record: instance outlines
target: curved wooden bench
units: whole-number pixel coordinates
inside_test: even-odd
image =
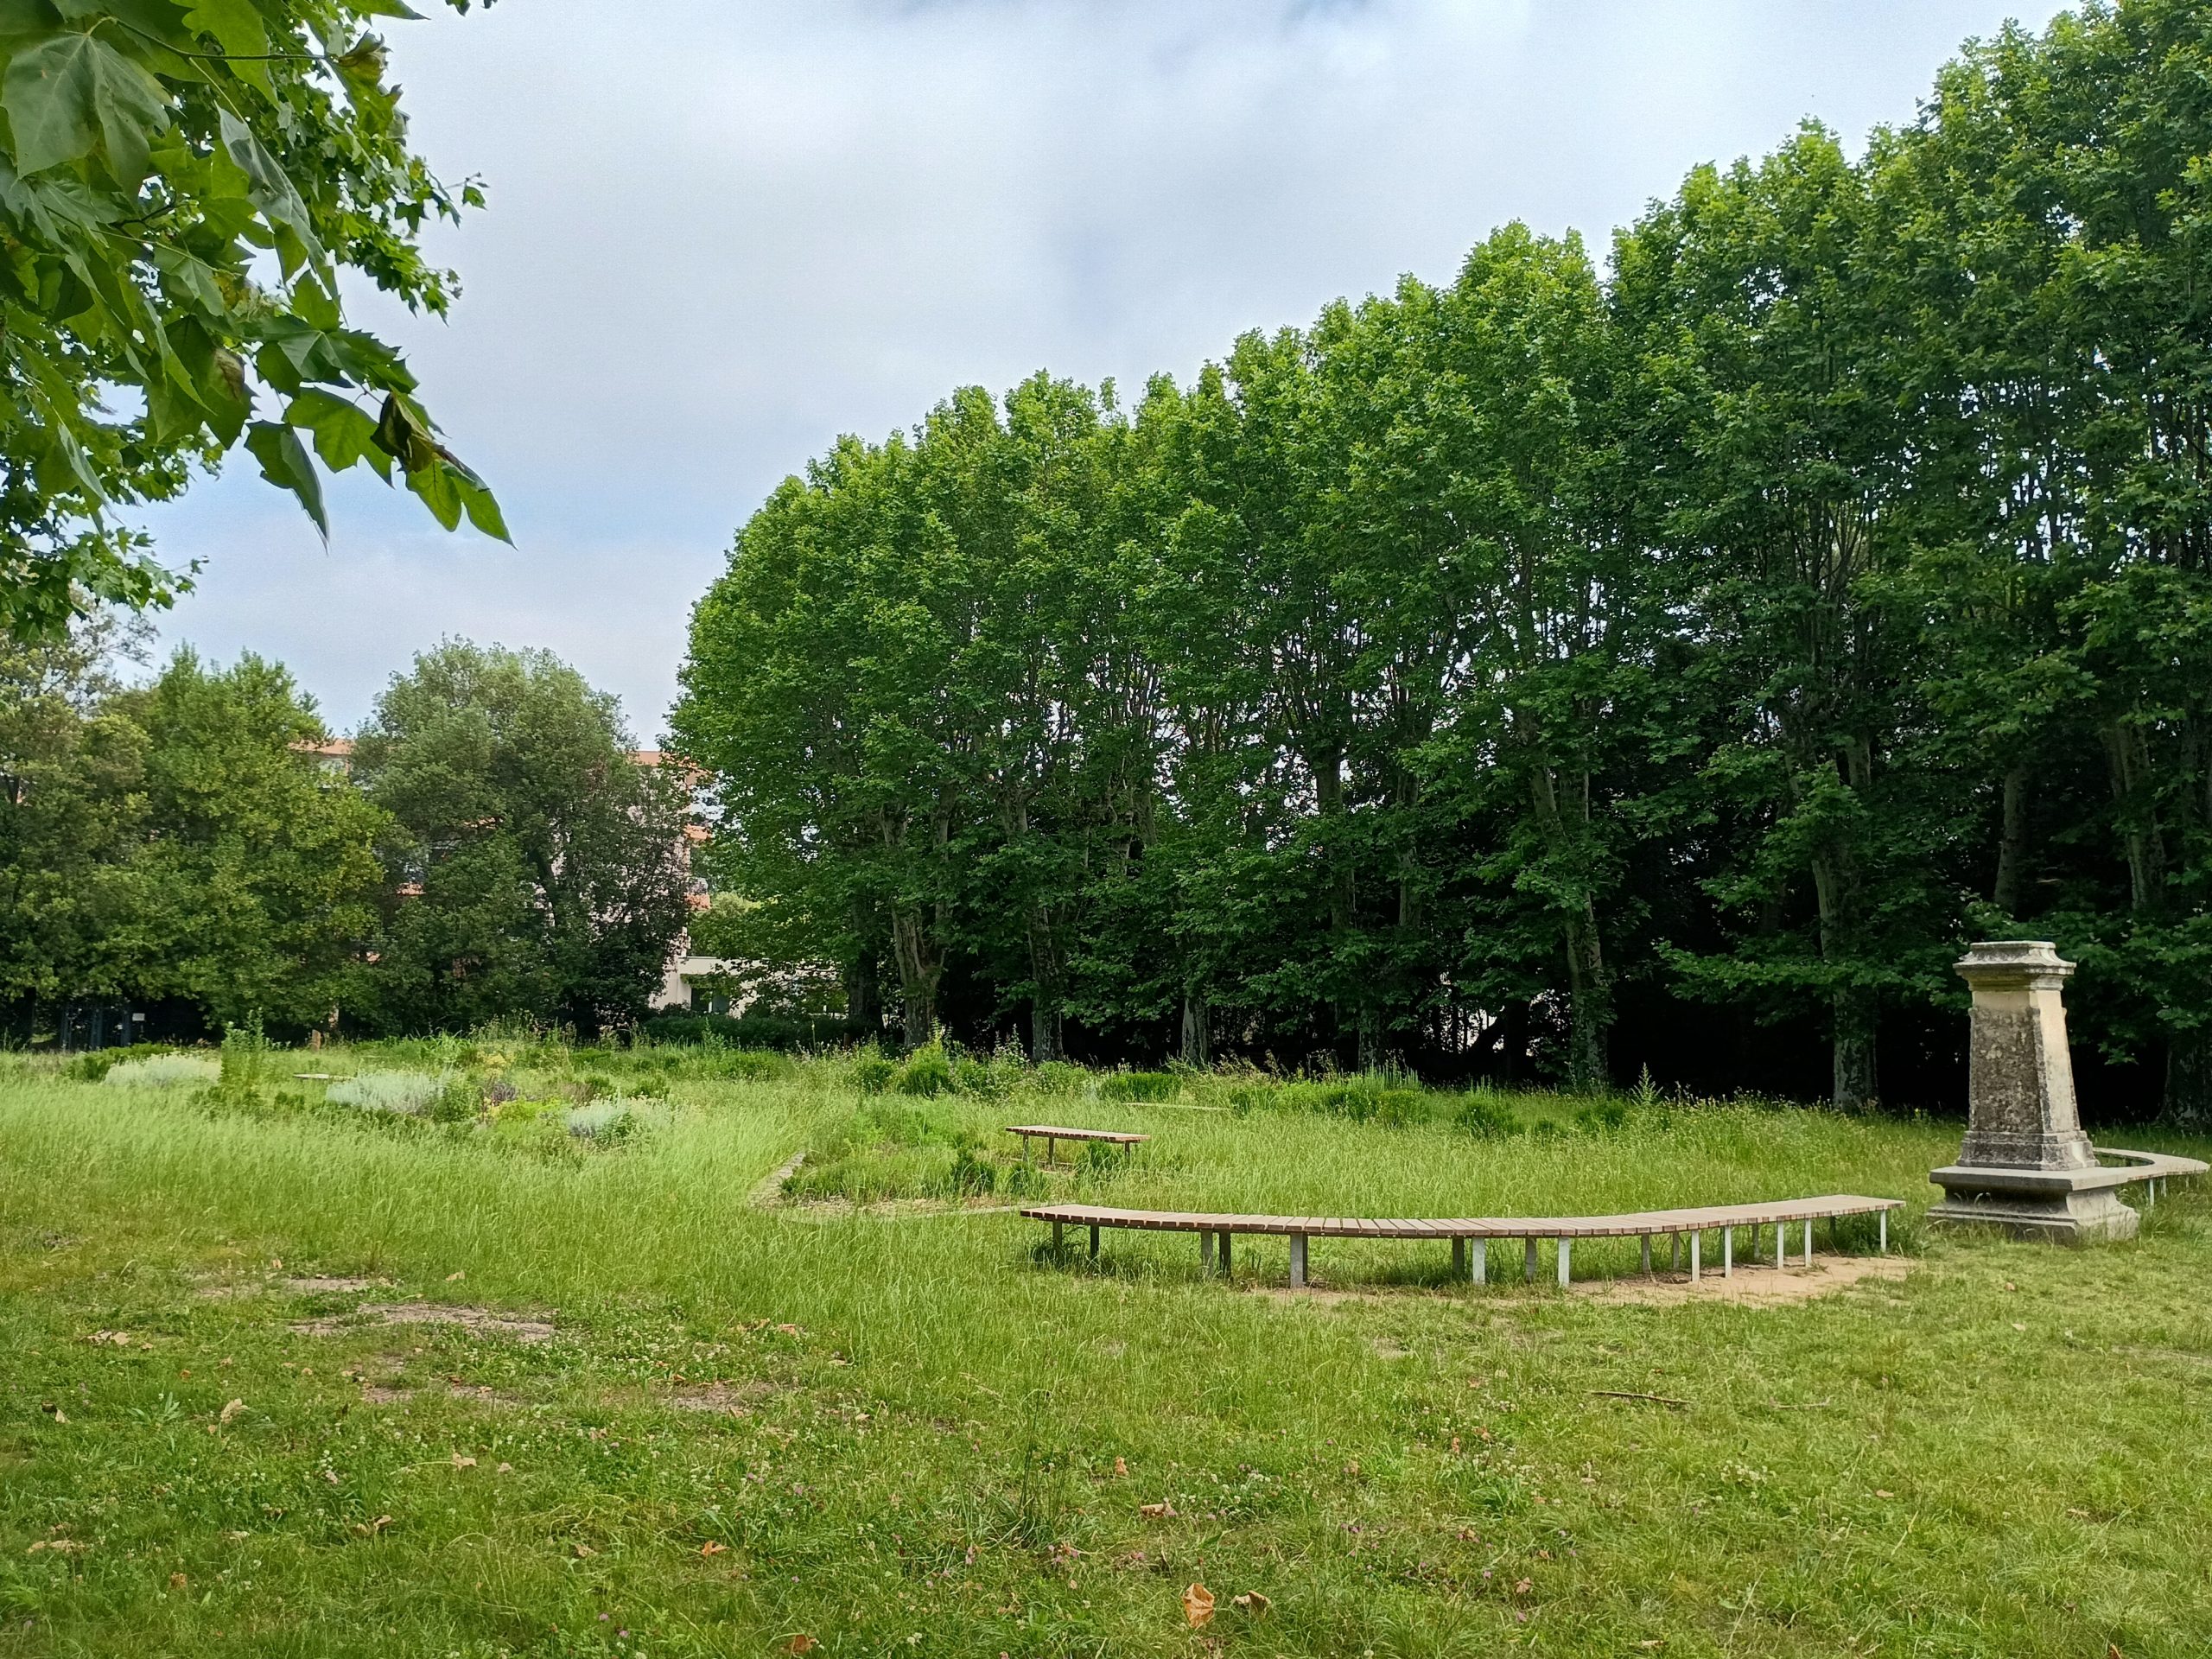
[[[1773,1226],[1777,1266],[1786,1265],[1784,1229],[1802,1223],[1804,1261],[1811,1262],[1813,1222],[1872,1212],[1879,1217],[1879,1247],[1885,1251],[1888,1212],[1903,1207],[1903,1200],[1851,1195],[1828,1195],[1790,1200],[1587,1217],[1386,1219],[1157,1211],[1075,1205],[1023,1207],[1021,1216],[1051,1224],[1057,1253],[1067,1226],[1089,1226],[1090,1255],[1098,1254],[1102,1230],[1109,1228],[1198,1233],[1202,1266],[1213,1271],[1218,1243],[1219,1272],[1230,1271],[1230,1239],[1239,1234],[1287,1236],[1290,1243],[1290,1284],[1296,1288],[1306,1283],[1307,1241],[1313,1236],[1452,1242],[1454,1274],[1466,1273],[1476,1283],[1486,1280],[1487,1243],[1492,1239],[1524,1239],[1524,1276],[1535,1279],[1539,1240],[1556,1241],[1558,1283],[1568,1284],[1573,1240],[1639,1236],[1643,1241],[1643,1268],[1650,1271],[1652,1238],[1672,1236],[1679,1260],[1681,1239],[1688,1235],[1691,1280],[1700,1276],[1701,1235],[1716,1230],[1722,1234],[1722,1273],[1732,1274],[1735,1230],[1751,1229],[1755,1252],[1758,1230]]]

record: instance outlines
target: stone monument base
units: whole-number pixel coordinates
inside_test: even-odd
[[[2093,1166],[2074,1169],[2036,1169],[1956,1165],[1934,1170],[1929,1178],[1947,1196],[1926,1212],[1930,1223],[1995,1225],[2017,1236],[2069,1243],[2123,1240],[2136,1236],[2140,1222],[2139,1212],[2119,1199],[2115,1188],[2145,1178],[2142,1168]]]

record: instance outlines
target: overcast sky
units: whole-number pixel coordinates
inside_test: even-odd
[[[1003,390],[1036,369],[1135,388],[1158,369],[1184,378],[1244,328],[1305,322],[1330,298],[1385,289],[1403,272],[1448,279],[1469,245],[1506,219],[1604,239],[1699,162],[1764,151],[1809,115],[1857,143],[1873,124],[1907,120],[1943,60],[2012,16],[2039,27],[2058,7],[1977,0],[503,0],[492,10],[388,28],[416,142],[448,181],[480,175],[491,205],[433,243],[466,289],[448,322],[422,321],[368,299],[353,314],[406,347],[452,447],[493,483],[518,545],[441,533],[414,501],[357,473],[334,483],[331,546],[245,462],[145,520],[168,561],[206,560],[199,588],[162,621],[162,636],[226,659],[245,648],[288,662],[340,728],[358,722],[390,674],[442,635],[551,649],[620,696],[641,737],[662,730],[692,604],[722,566],[734,532],[772,486],[846,430],[880,438],[963,384]]]

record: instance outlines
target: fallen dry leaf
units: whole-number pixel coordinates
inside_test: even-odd
[[[334,1485],[340,1484],[340,1477],[334,1471],[327,1469],[322,1471],[322,1475],[327,1483]]]
[[[2017,1332],[2024,1332],[2029,1328],[2024,1321],[2012,1321],[2012,1328]]]
[[[454,1468],[457,1470],[475,1467],[477,1460],[473,1457],[456,1452],[452,1455],[451,1462]]]
[[[709,1541],[702,1545],[699,1552],[702,1557],[709,1557],[727,1552],[728,1547],[718,1541]]]
[[[1878,1498],[1887,1499],[1895,1497],[1894,1493],[1885,1489],[1875,1489],[1873,1495]]]
[[[124,1347],[130,1346],[132,1339],[126,1332],[103,1330],[94,1332],[82,1338],[86,1343],[95,1344],[110,1344]]]
[[[1188,1624],[1193,1629],[1204,1628],[1212,1620],[1215,1609],[1215,1596],[1201,1583],[1193,1582],[1183,1592],[1182,1604]]]
[[[1164,1501],[1157,1503],[1147,1503],[1139,1505],[1141,1516],[1148,1520],[1175,1518],[1178,1513],[1170,1502]]]
[[[503,1461],[498,1465],[495,1472],[499,1474],[506,1474],[513,1472],[513,1465]]]
[[[1128,1472],[1125,1458],[1116,1456],[1114,1464],[1114,1473],[1116,1478],[1125,1478]]]
[[[599,1553],[588,1544],[579,1542],[573,1547],[575,1555],[581,1560],[595,1556]]]
[[[170,1574],[168,1583],[173,1589],[182,1589],[188,1586],[188,1576],[183,1572],[175,1572]]]
[[[248,1408],[241,1398],[232,1398],[219,1412],[219,1421],[226,1425],[232,1422]]]
[[[242,1529],[232,1529],[224,1533],[223,1536],[228,1541],[235,1542],[245,1541],[251,1535],[249,1531]]]
[[[455,1282],[463,1280],[465,1276],[465,1271],[456,1271],[446,1276],[446,1282]]]
[[[788,1655],[796,1656],[805,1654],[814,1649],[819,1644],[811,1636],[801,1633],[791,1636],[782,1645],[782,1650]]]
[[[1516,1582],[1513,1587],[1514,1593],[1525,1595],[1530,1592],[1534,1588],[1532,1580],[1527,1578],[1522,1578]]]
[[[1268,1611],[1271,1605],[1268,1598],[1258,1592],[1242,1592],[1233,1598],[1233,1605],[1256,1616],[1262,1615]]]

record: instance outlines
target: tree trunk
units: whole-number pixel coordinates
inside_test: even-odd
[[[1057,1007],[1049,1006],[1041,995],[1033,1001],[1031,1011],[1031,1037],[1029,1058],[1033,1065],[1040,1065],[1065,1058],[1063,1035],[1063,1015]]]
[[[2212,1027],[2202,1027],[2170,1034],[2161,1118],[2166,1125],[2196,1134],[2212,1128]]]
[[[1582,1091],[1600,1087],[1607,1079],[1606,1039],[1611,1020],[1610,992],[1593,900],[1586,890],[1580,903],[1561,917],[1562,938],[1568,966],[1570,1007],[1569,1077],[1571,1088]],[[1568,835],[1558,798],[1557,784],[1550,766],[1538,760],[1530,772],[1532,805],[1547,840],[1554,849],[1563,847]],[[1584,796],[1586,813],[1587,780],[1586,773]]]
[[[893,946],[899,978],[902,1003],[902,1046],[909,1052],[930,1043],[937,1034],[935,994],[943,969],[941,961],[927,935],[918,906],[900,905],[893,910]]]
[[[1519,1081],[1527,1056],[1530,1006],[1522,1001],[1509,1002],[1501,1014],[1500,1052],[1503,1080],[1509,1083]]]
[[[1569,917],[1563,928],[1570,982],[1570,1087],[1578,1092],[1600,1089],[1608,1080],[1606,1039],[1611,1022],[1609,986],[1593,909],[1586,906],[1581,915]]]
[[[2006,771],[2002,785],[2002,811],[1998,862],[1993,893],[1993,905],[2009,917],[2017,918],[2021,914],[2021,893],[2027,858],[2031,772],[2024,766],[2017,766]]]
[[[855,899],[850,907],[855,953],[844,973],[848,1021],[879,1032],[883,1023],[881,965],[883,943],[880,912]]]
[[[1878,1010],[1875,997],[1859,987],[1840,988],[1834,998],[1834,1103],[1845,1109],[1863,1109],[1874,1106],[1878,1101],[1877,1036]]]
[[[1832,994],[1833,1103],[1840,1109],[1857,1110],[1870,1107],[1877,1102],[1877,1001],[1872,993],[1861,986],[1839,985]],[[1820,917],[1820,939],[1822,961],[1833,969],[1847,968],[1851,959],[1859,897],[1855,867],[1847,849],[1834,848],[1814,853],[1811,861]]]
[[[1048,907],[1041,904],[1032,906],[1027,931],[1033,984],[1031,1062],[1037,1065],[1065,1058],[1061,1001],[1063,995],[1061,963]]]
[[[1185,1065],[1204,1069],[1211,1065],[1211,1006],[1204,991],[1186,989],[1183,1001],[1179,1058]]]

